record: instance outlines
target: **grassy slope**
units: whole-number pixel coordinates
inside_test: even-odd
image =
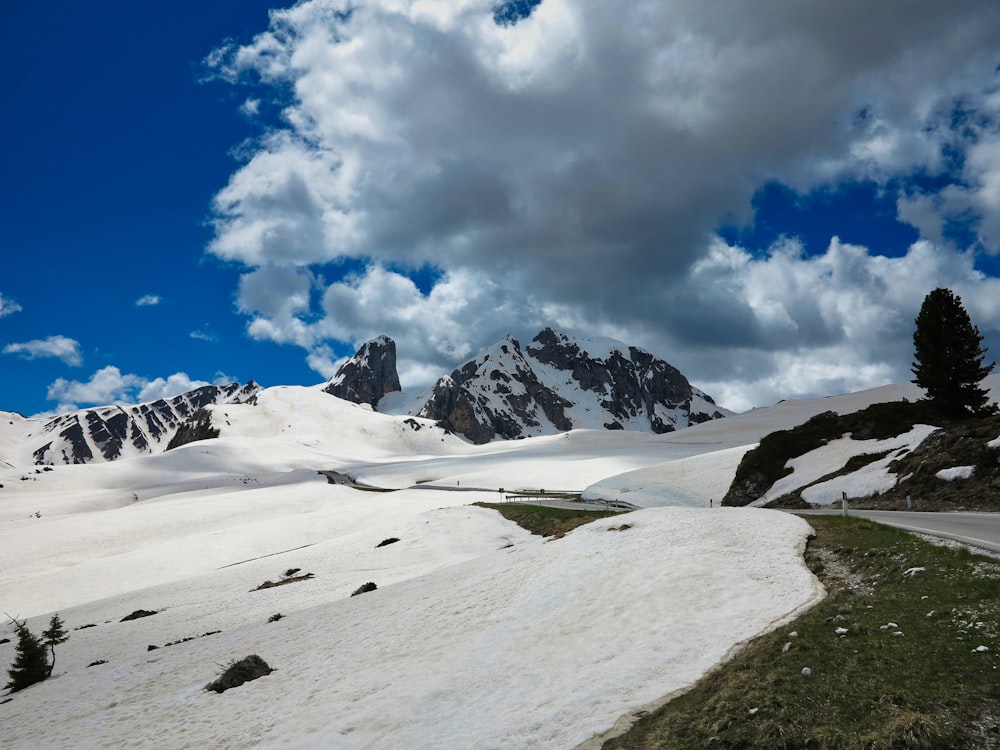
[[[807,549],[807,561],[828,587],[831,596],[794,622],[755,641],[728,664],[698,682],[693,689],[641,721],[627,734],[605,743],[606,750],[668,748],[1000,748],[1000,562],[955,549],[933,546],[906,533],[862,520],[836,517],[808,518],[818,534]],[[979,645],[988,645],[990,652],[974,652]],[[847,628],[846,635],[836,635],[837,627]],[[910,568],[926,569],[906,574]]]
[[[516,523],[533,534],[544,536],[560,537],[578,526],[598,519],[621,514],[614,512],[566,509],[516,503],[476,503],[477,506],[494,509],[506,518]]]
[[[907,496],[911,496],[919,510],[1000,510],[1000,450],[987,447],[987,443],[1000,436],[1000,416],[955,421],[935,411],[929,403],[921,401],[916,403],[900,402],[877,404],[855,413],[840,416],[830,412],[818,415],[798,427],[773,433],[761,440],[759,447],[745,455],[730,489],[723,501],[723,505],[744,505],[763,495],[776,481],[788,473],[787,462],[849,432],[856,440],[884,439],[908,432],[914,424],[930,424],[942,428],[910,455],[892,464],[889,468],[901,478],[896,488],[878,497],[851,500],[852,507],[867,508],[905,509]],[[973,479],[949,482],[934,477],[940,469],[970,465],[977,467]],[[855,457],[844,467],[821,479],[825,481],[837,475],[849,473],[885,454]],[[796,492],[773,501],[769,506],[790,508],[807,506]]]

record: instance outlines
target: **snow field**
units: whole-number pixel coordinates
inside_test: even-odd
[[[186,494],[111,511],[80,516],[33,519],[0,526],[0,602],[22,616],[32,616],[165,584],[185,582],[196,576],[214,574],[224,566],[304,548],[316,550],[296,552],[293,560],[279,570],[302,565],[295,561],[317,557],[330,570],[352,569],[351,557],[358,550],[372,548],[383,539],[417,529],[408,544],[430,545],[430,551],[411,552],[412,566],[397,575],[417,575],[436,565],[453,562],[452,550],[466,548],[459,558],[484,551],[480,540],[469,548],[470,540],[487,533],[490,546],[503,535],[511,535],[509,525],[492,520],[474,535],[443,522],[448,514],[441,511],[431,527],[423,514],[455,503],[455,498],[432,492],[396,493],[365,493],[312,478],[305,483],[190,497]],[[275,579],[284,558],[274,556],[265,565],[269,573],[257,572],[253,587],[269,577]],[[494,519],[494,513],[476,508],[455,508],[450,513]],[[483,497],[462,495],[462,502],[473,502]],[[240,570],[252,570],[259,566],[246,564]],[[386,550],[379,559],[395,556]]]
[[[727,492],[741,460],[751,446],[725,449],[679,459],[625,473],[591,485],[583,494],[583,499],[588,501],[609,500],[622,500],[641,507],[678,506],[705,507],[714,501],[714,505],[719,505]]]
[[[742,641],[785,620],[823,596],[820,587],[801,562],[801,549],[809,528],[800,518],[747,508],[710,511],[675,508],[655,509],[595,522],[553,542],[529,536],[485,510],[451,507],[414,516],[401,537],[441,524],[429,548],[461,536],[480,553],[443,554],[427,572],[384,583],[383,572],[352,571],[352,581],[383,580],[377,591],[350,598],[321,565],[324,550],[311,548],[302,572],[316,572],[316,579],[252,593],[246,583],[303,558],[302,550],[197,577],[64,611],[71,628],[87,617],[101,625],[76,632],[60,650],[56,678],[21,693],[4,710],[8,748],[49,747],[567,748],[609,728],[624,713],[691,683]],[[225,662],[258,652],[277,672],[219,696],[201,690]],[[133,605],[165,610],[149,619],[103,624],[106,617],[126,615]],[[146,653],[146,645],[217,629],[224,632]],[[366,555],[395,555],[398,563],[413,554],[403,541]],[[110,663],[86,669],[83,659],[105,658]],[[265,622],[271,610],[288,614],[276,623]]]
[[[662,436],[585,430],[475,447],[426,424],[372,412],[305,387],[262,391],[257,404],[216,407],[223,437],[155,456],[93,466],[64,466],[20,480],[22,472],[0,471],[0,606],[41,632],[54,610],[76,631],[59,651],[55,676],[0,705],[4,748],[146,747],[151,748],[572,748],[611,728],[619,718],[691,684],[745,640],[783,623],[824,595],[800,557],[809,526],[798,517],[757,509],[656,507],[591,523],[553,542],[534,537],[493,512],[464,504],[497,498],[496,488],[572,489],[642,505],[701,505],[722,497],[744,452],[763,436],[825,410],[847,411],[907,394],[907,385],[818,401],[789,402]],[[224,665],[256,652],[278,671],[221,696],[202,690]],[[408,489],[382,494],[327,484],[318,469],[333,469],[378,486]],[[260,591],[250,590],[294,567],[315,578]],[[819,454],[801,459],[793,475],[798,482],[834,457]],[[123,623],[120,618],[139,608],[159,611],[155,616]],[[13,660],[14,643],[0,645],[0,665]],[[349,593],[370,580],[379,590],[352,598]],[[402,541],[376,549],[389,536]]]

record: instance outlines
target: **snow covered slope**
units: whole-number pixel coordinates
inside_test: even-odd
[[[664,462],[601,480],[586,488],[583,497],[589,501],[620,500],[643,507],[666,505],[686,505],[698,507],[719,503],[729,489],[743,455],[769,433],[795,427],[824,412],[854,413],[874,404],[922,398],[924,391],[910,382],[820,399],[783,401],[772,407],[757,409],[722,420],[696,425],[667,437]],[[851,473],[809,487],[803,496],[807,502],[820,505],[832,503],[846,493],[849,498],[867,497],[894,486],[898,478],[886,470],[889,463],[915,448],[935,430],[923,424],[904,434],[887,440],[858,440],[845,436],[789,462],[790,473],[753,504],[762,505],[782,495],[805,487],[822,477],[839,471],[852,456],[889,452],[885,458],[874,461]],[[983,382],[995,403],[1000,399],[1000,374],[990,376]]]
[[[49,613],[58,610],[71,630],[52,678],[15,695],[0,707],[5,748],[150,747],[431,747],[566,748],[607,730],[622,716],[692,682],[743,640],[782,622],[823,595],[800,558],[808,528],[802,521],[768,511],[659,509],[589,525],[555,541],[544,541],[470,502],[498,499],[497,486],[571,487],[663,460],[663,435],[589,430],[475,447],[426,420],[381,414],[308,387],[262,390],[253,403],[208,406],[221,435],[163,453],[110,462],[0,471],[0,608],[43,630]],[[225,663],[258,652],[277,672],[220,696],[201,690]],[[403,490],[377,493],[326,481],[319,468]],[[293,584],[253,590],[294,567],[314,577]],[[14,643],[0,644],[0,664],[12,661]],[[157,614],[123,623],[122,618],[140,608]],[[371,580],[378,590],[353,598],[351,592]]]
[[[590,429],[476,446],[447,433],[428,420],[389,415],[333,397],[317,388],[267,388],[251,403],[208,406],[221,435],[164,453],[104,463],[0,470],[0,606],[40,633],[57,610],[71,630],[51,678],[0,703],[4,748],[136,747],[385,748],[571,748],[611,728],[618,719],[689,685],[745,640],[786,621],[824,595],[800,557],[810,527],[799,518],[759,508],[656,507],[591,523],[557,540],[543,541],[471,502],[498,500],[498,488],[598,488],[644,505],[693,504],[732,479],[737,456],[770,431],[792,426],[821,411],[851,409],[913,393],[906,386],[829,399],[784,404],[663,434]],[[219,696],[202,690],[223,665],[254,652],[269,662],[276,672]],[[383,492],[327,482],[320,469],[389,489]],[[294,568],[314,576],[292,584],[255,590]],[[0,644],[0,666],[13,661],[14,643]],[[157,614],[123,623],[123,617],[140,608]],[[354,598],[351,593],[370,580],[378,589]],[[0,624],[0,638],[12,636],[11,626]]]
[[[244,386],[234,383],[222,386],[204,386],[171,398],[134,405],[114,405],[74,411],[43,418],[27,418],[15,413],[0,412],[0,465],[19,467],[37,465],[74,464],[109,461],[126,457],[162,452],[182,424],[198,409],[217,403],[236,403],[251,399],[260,388],[252,381]]]
[[[23,561],[0,586],[0,603],[21,616],[58,610],[71,630],[52,679],[17,694],[1,710],[5,748],[129,747],[167,749],[189,747],[332,748],[569,748],[611,728],[618,718],[690,684],[746,639],[775,626],[823,596],[800,556],[809,527],[799,519],[771,511],[660,509],[594,523],[551,543],[529,535],[490,510],[452,505],[484,495],[413,490],[376,494],[312,481],[187,497],[167,497],[106,513],[22,520],[0,530],[4,571],[12,559]],[[278,671],[219,696],[202,690],[223,665],[255,652]],[[314,578],[256,592],[258,585],[294,566]],[[353,598],[350,593],[365,581],[377,582],[378,590]],[[121,618],[141,608],[156,615],[123,623]],[[27,623],[38,632],[48,620],[40,613]],[[12,659],[12,644],[0,645],[0,661]],[[390,536],[401,541],[379,547]]]

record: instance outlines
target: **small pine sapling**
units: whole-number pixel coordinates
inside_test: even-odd
[[[48,629],[42,632],[43,643],[49,647],[51,655],[51,663],[49,664],[47,677],[50,676],[54,668],[55,660],[55,646],[66,642],[70,638],[69,633],[65,630],[63,622],[57,613],[52,616]]]

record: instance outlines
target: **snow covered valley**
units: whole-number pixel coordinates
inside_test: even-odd
[[[800,518],[767,509],[707,507],[730,482],[741,455],[765,434],[837,406],[834,399],[784,404],[662,435],[590,430],[474,447],[422,420],[379,414],[305,387],[261,391],[257,404],[214,406],[222,436],[157,455],[102,464],[11,469],[0,474],[0,607],[38,633],[57,611],[71,632],[50,679],[10,696],[0,707],[4,748],[146,747],[151,748],[573,748],[610,729],[621,718],[688,686],[744,641],[779,625],[823,598],[825,592],[801,560],[809,526]],[[544,488],[626,499],[645,509],[584,525],[560,539],[542,540],[473,502],[498,500],[499,491]],[[250,654],[259,654],[276,671],[220,695],[203,689],[227,664]],[[385,492],[328,483],[319,470],[335,470]],[[843,397],[842,408],[863,406],[896,394],[882,391]],[[255,590],[297,568],[302,581]],[[0,665],[12,663],[14,640],[0,645]],[[350,596],[365,582],[377,583],[376,591]],[[137,609],[156,614],[122,622]],[[0,636],[14,638],[8,622]]]

